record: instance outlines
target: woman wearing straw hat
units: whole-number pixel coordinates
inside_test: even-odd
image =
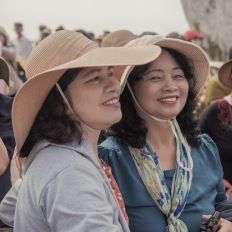
[[[14,148],[15,144],[12,126],[11,117],[11,112],[13,99],[0,93],[0,203],[4,197],[11,187],[12,185],[11,181],[10,162],[13,155]],[[4,59],[0,58],[0,79],[4,81],[4,82],[8,86],[12,85],[11,84],[9,80],[9,68],[7,64]],[[7,226],[0,220],[0,228],[5,227]]]
[[[202,214],[206,220],[215,210],[215,204],[227,200],[222,181],[223,174],[216,146],[208,135],[199,135],[195,118],[196,96],[207,79],[209,72],[209,62],[203,50],[195,44],[176,39],[166,38],[158,36],[145,36],[130,42],[125,46],[149,45],[154,44],[160,46],[162,50],[161,55],[149,64],[135,67],[130,74],[123,93],[120,98],[122,109],[122,120],[111,127],[109,132],[111,136],[99,146],[100,157],[112,168],[112,172],[121,190],[129,220],[129,225],[132,232],[160,232],[167,231],[174,232],[199,231],[203,221]],[[223,231],[231,231],[231,223],[223,219],[219,223]]]
[[[232,198],[232,148],[231,144],[232,138],[232,94],[230,94],[216,101],[209,106],[205,111],[202,116],[200,122],[200,128],[203,133],[207,133],[215,142],[218,148],[223,169],[224,173],[225,184],[227,189],[227,194]],[[228,60],[230,61],[225,62],[219,70],[218,75],[219,79],[223,85],[232,91],[232,60]]]
[[[11,225],[14,219],[14,231],[67,231],[87,231],[129,231],[126,222],[127,218],[120,193],[108,166],[98,159],[97,145],[100,131],[121,120],[121,113],[119,100],[120,88],[120,80],[122,84],[132,65],[147,63],[156,58],[160,53],[160,48],[156,47],[122,48],[99,48],[96,43],[88,39],[80,33],[67,30],[62,30],[50,35],[38,44],[33,50],[27,61],[26,73],[28,80],[18,92],[13,103],[12,119],[16,142],[15,153],[20,157],[25,157],[22,168],[23,178],[17,196],[14,195],[18,185],[13,187],[5,198],[0,208],[0,218]],[[12,208],[12,199],[17,199],[16,208]]]

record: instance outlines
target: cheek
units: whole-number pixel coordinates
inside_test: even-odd
[[[189,90],[189,85],[187,81],[186,82],[185,84],[184,82],[181,88],[182,90],[182,97],[185,101],[186,102]]]
[[[137,101],[140,102],[147,101],[149,99],[153,99],[154,97],[154,93],[155,95],[156,89],[155,90],[154,86],[142,84],[141,84],[134,89],[134,94]]]

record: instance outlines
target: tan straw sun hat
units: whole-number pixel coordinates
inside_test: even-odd
[[[126,45],[127,46],[135,46],[152,45],[157,45],[157,46],[170,48],[177,51],[186,56],[186,58],[192,61],[193,63],[194,71],[193,69],[196,80],[196,84],[194,87],[194,91],[198,94],[203,87],[209,75],[210,68],[209,61],[205,53],[202,48],[198,46],[193,43],[178,39],[171,38],[167,38],[160,35],[146,35],[142,37],[134,40],[133,40]]]
[[[116,77],[123,83],[129,73],[131,65],[139,65],[148,63],[158,57],[161,51],[159,47],[150,46],[136,47],[123,47],[99,48],[97,44],[87,38],[80,33],[68,30],[61,30],[50,35],[40,42],[33,50],[27,61],[26,72],[27,80],[17,93],[13,102],[12,117],[13,128],[16,142],[15,154],[19,153],[29,133],[35,119],[48,94],[58,80],[68,69],[89,67],[106,66],[115,66]]]
[[[219,79],[223,85],[231,89],[232,89],[232,59],[228,61],[223,64],[220,69],[219,68],[218,75]]]

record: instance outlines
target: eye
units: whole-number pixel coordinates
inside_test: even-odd
[[[158,76],[153,76],[148,79],[150,80],[160,80],[162,78]]]
[[[173,78],[176,79],[181,79],[185,78],[184,75],[180,74],[177,74],[176,76],[175,74]]]
[[[148,75],[143,78],[145,82],[146,81],[158,81],[163,79],[159,76],[155,75]]]
[[[107,75],[109,76],[107,77],[114,77],[115,76],[113,71],[109,71]]]
[[[110,77],[115,77],[114,67],[112,66],[110,66],[107,71],[107,76]]]
[[[95,77],[90,79],[89,82],[97,81],[101,78],[98,76]]]

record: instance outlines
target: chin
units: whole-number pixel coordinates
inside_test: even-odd
[[[108,118],[110,119],[106,122],[105,123],[106,126],[105,129],[108,128],[117,123],[121,120],[122,116],[123,115],[118,115],[120,116],[114,117]]]
[[[178,115],[161,115],[156,118],[158,118],[164,120],[170,120],[176,117]]]

